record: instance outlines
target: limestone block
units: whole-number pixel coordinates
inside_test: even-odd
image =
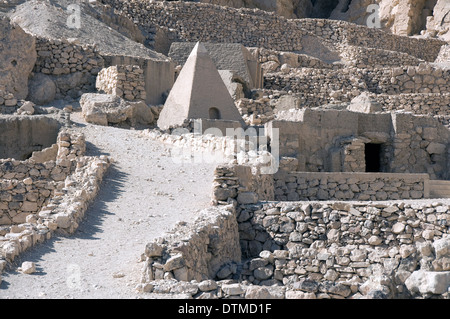
[[[431,293],[432,294],[442,294],[448,291],[448,289],[450,286],[450,271],[438,272],[431,272],[423,270],[417,270],[419,271],[414,271],[411,275],[405,282],[406,287],[412,292],[419,292],[423,294]]]

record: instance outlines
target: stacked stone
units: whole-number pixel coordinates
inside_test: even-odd
[[[450,70],[444,70],[422,62],[419,66],[415,66],[388,68],[360,69],[352,68],[340,70],[329,70],[325,71],[316,69],[296,69],[296,71],[288,74],[281,72],[270,73],[265,75],[264,88],[270,90],[279,90],[290,91],[294,93],[302,93],[313,96],[318,95],[324,100],[334,97],[344,102],[348,101],[348,96],[351,98],[358,95],[362,91],[368,91],[373,93],[390,95],[406,93],[448,93],[450,89],[449,84]]]
[[[404,110],[419,115],[430,115],[443,116],[448,115],[448,110],[450,103],[450,94],[445,92],[441,93],[408,93],[396,95],[380,94],[376,95],[372,95],[385,111],[391,111]]]
[[[33,158],[24,161],[12,160],[9,159],[0,161],[0,183],[1,187],[0,210],[0,225],[10,225],[24,223],[28,215],[36,215],[48,202],[63,184],[66,177],[70,175],[75,168],[74,160],[79,157],[84,155],[85,149],[85,143],[84,136],[79,134],[71,134],[66,131],[61,131],[58,136],[56,145],[58,150],[56,158],[42,163],[36,163]]]
[[[248,49],[255,58],[257,58],[262,65],[263,69],[268,72],[272,72],[281,71],[281,67],[285,65],[289,68],[305,68],[328,69],[341,69],[343,66],[340,64],[330,64],[323,61],[314,57],[308,55],[291,52],[285,52],[261,48],[250,47],[246,49]]]
[[[424,166],[428,167],[427,171],[431,179],[437,179],[446,178],[446,172],[445,168],[448,164],[446,157],[447,147],[442,137],[445,136],[445,127],[436,127],[435,121],[430,121],[426,118],[418,118],[424,122],[406,123],[407,127],[400,127],[395,136],[393,143],[395,147],[393,160],[391,168],[392,172],[413,172],[417,169],[420,173],[420,166]],[[405,149],[408,149],[409,155],[405,154]]]
[[[236,174],[232,166],[217,166],[214,172],[213,191],[213,199],[219,204],[227,204],[230,199],[236,199],[240,187],[239,178]]]
[[[141,2],[137,1],[111,0],[103,0],[103,3],[110,5],[131,18],[150,33],[154,32],[156,26],[171,33],[175,32],[178,38],[183,41],[193,42],[202,41],[206,42],[239,43],[251,47],[261,47],[287,51],[300,51],[302,48],[300,39],[307,33],[293,21],[262,10],[241,8],[237,9],[203,3],[181,2],[172,2],[168,3],[147,1]],[[220,28],[216,26],[227,20],[227,24]],[[285,30],[291,30],[287,34]]]
[[[79,72],[86,74],[96,75],[104,65],[103,58],[92,48],[88,46],[82,46],[78,44],[69,42],[65,40],[57,40],[41,38],[37,38],[36,42],[37,60],[34,68],[34,72],[40,72],[49,75],[61,75]]]
[[[396,35],[379,30],[375,28],[367,28],[366,26],[358,25],[344,21],[325,19],[299,19],[295,21],[304,29],[333,43],[339,43],[368,48],[380,49],[388,51],[396,51],[405,53],[417,58],[430,62],[434,62],[439,53],[442,46],[446,44],[444,41],[436,39],[420,39]]]
[[[342,285],[342,293],[330,292],[332,298],[346,297],[357,294],[367,295],[369,291],[370,279],[380,274],[388,274],[398,291],[387,291],[386,294],[401,293],[407,279],[420,265],[421,271],[441,272],[450,270],[448,262],[448,253],[434,253],[432,247],[439,251],[448,245],[448,224],[450,220],[450,205],[441,203],[379,203],[367,205],[367,203],[337,203],[321,203],[271,204],[257,205],[253,208],[245,207],[238,217],[243,255],[257,257],[248,260],[242,271],[243,279],[255,284],[266,285],[279,284],[298,290],[315,293],[314,298],[319,297],[320,285]],[[316,288],[312,291],[304,290],[299,282],[309,280]],[[247,241],[247,245],[242,245],[242,241]],[[440,290],[439,295],[447,292]]]
[[[201,246],[209,246],[210,240],[202,241],[203,235],[207,236],[211,228],[205,228],[204,218],[189,225],[185,223],[176,226],[169,236],[158,239],[146,246],[146,265],[142,281],[136,288],[141,292],[184,294],[189,297],[202,299],[233,298],[294,298],[298,299],[419,298],[427,297],[448,298],[449,246],[448,227],[450,220],[450,206],[445,203],[380,202],[371,204],[360,202],[346,202],[324,203],[305,202],[301,203],[273,203],[239,206],[237,218],[243,257],[250,257],[241,262],[229,260],[216,267],[215,275],[185,277],[187,265],[194,262],[190,258],[203,259]],[[203,272],[207,271],[204,266],[197,268]],[[207,216],[215,214],[207,209]],[[213,218],[212,228],[217,228]],[[234,209],[229,205],[230,213]]]
[[[2,159],[0,162],[0,179],[11,180],[22,180],[27,178],[31,178],[37,180],[46,179],[53,175],[52,170],[54,166],[54,162],[46,163],[36,163],[32,161],[28,160],[23,161],[11,159]]]
[[[426,175],[411,174],[413,175],[399,174],[395,175],[379,173],[370,174],[362,173],[306,173],[294,172],[280,179],[275,178],[275,199],[280,201],[317,200],[386,200],[409,199],[419,199],[424,198],[424,186]]]
[[[401,52],[372,48],[368,48],[357,46],[347,46],[342,51],[341,56],[346,62],[346,66],[365,69],[368,68],[377,68],[396,67],[401,65],[406,66],[417,66],[424,61],[414,56]]]
[[[450,89],[449,85],[450,74],[450,70],[442,69],[427,63],[421,63],[417,66],[406,66],[391,68],[387,68],[368,70],[364,70],[366,80],[369,91],[379,94],[423,93],[448,93]]]
[[[205,278],[212,278],[221,269],[222,265],[228,262],[240,263],[241,255],[236,217],[232,206],[219,206],[209,208],[202,211],[193,223],[180,222],[174,228],[164,239],[160,238],[147,244],[145,250],[146,264],[142,280],[143,288],[153,280],[166,279],[175,279],[179,281],[203,280]]]
[[[267,90],[281,90],[293,93],[302,93],[304,97],[305,102],[303,103],[306,107],[311,106],[317,106],[329,103],[334,100],[338,100],[344,102],[348,102],[352,99],[357,96],[363,91],[367,91],[367,86],[362,77],[355,76],[353,69],[333,70],[328,70],[308,68],[302,68],[288,74],[281,72],[265,74],[264,88]]]
[[[155,26],[176,33],[178,38],[184,41],[196,42],[200,40],[214,42],[237,42],[249,47],[259,47],[283,51],[301,51],[300,39],[307,34],[319,36],[329,43],[340,43],[350,45],[402,52],[426,61],[433,62],[437,57],[441,47],[446,42],[435,39],[416,39],[408,37],[403,37],[343,21],[339,21],[324,19],[303,19],[289,20],[272,13],[260,10],[240,8],[226,8],[205,3],[179,2],[168,3],[147,1],[103,0],[103,2],[124,13],[135,21],[150,33],[154,32]],[[228,22],[223,28],[215,27],[224,19]],[[284,30],[289,30],[288,34]]]
[[[79,223],[82,219],[89,205],[96,196],[100,188],[100,185],[104,175],[111,163],[111,159],[103,155],[99,157],[85,156],[78,157],[71,161],[76,162],[76,168],[65,180],[60,189],[41,210],[38,214],[39,219],[37,220],[38,224],[44,225],[51,233],[55,232],[66,235],[73,233],[77,228]]]
[[[28,177],[22,180],[12,179],[2,179],[0,183],[1,196],[0,197],[0,225],[8,225],[24,223],[28,214],[37,214],[38,212],[46,203],[53,194],[56,187],[56,181],[40,180],[35,180],[30,177]]]
[[[118,65],[102,69],[97,76],[96,83],[96,88],[100,91],[110,94],[116,95],[129,101],[146,101],[146,96],[143,71],[138,65]]]
[[[236,105],[244,121],[248,125],[259,125],[264,124],[275,118],[274,115],[273,106],[270,105],[270,99],[265,97],[256,100],[243,98],[238,100],[236,103]]]
[[[68,161],[72,161],[79,157],[84,156],[86,150],[85,135],[78,133],[73,133],[67,130],[62,130],[58,135],[57,142],[58,148],[57,161],[60,165],[64,160]]]
[[[65,234],[71,233],[76,229],[88,206],[98,192],[102,178],[111,162],[106,156],[90,157],[83,156],[85,151],[85,143],[84,136],[64,130],[59,133],[57,142],[58,148],[56,159],[37,164],[32,158],[26,161],[2,160],[0,167],[3,176],[0,181],[2,198],[0,202],[0,264],[4,264],[5,260],[11,262],[21,253],[36,244],[50,238],[55,231]],[[3,209],[5,197],[11,198],[6,211]],[[19,207],[21,211],[15,210],[11,205]],[[13,190],[17,194],[10,194]]]

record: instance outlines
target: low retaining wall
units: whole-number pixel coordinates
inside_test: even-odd
[[[95,198],[104,174],[111,163],[110,159],[104,156],[96,157],[84,156],[86,144],[83,135],[74,133],[69,130],[61,130],[58,135],[55,153],[41,163],[36,161],[39,154],[33,154],[32,158],[26,161],[4,160],[0,162],[0,198],[0,270],[3,269],[5,260],[11,262],[21,253],[35,244],[50,238],[54,232],[65,234],[71,233],[76,229],[90,202]]]
[[[234,208],[230,206],[213,207],[203,210],[193,223],[180,222],[173,228],[173,232],[163,238],[159,238],[146,245],[145,253],[146,259],[142,281],[141,289],[148,290],[152,287],[151,281],[161,279],[175,279],[181,281],[201,280],[215,277],[217,273],[225,263],[234,262],[239,263],[241,259],[241,253],[239,244],[237,223]]]
[[[330,173],[322,172],[318,173],[312,172],[291,172],[286,174],[280,174],[274,176],[275,192],[275,200],[283,201],[314,200],[388,200],[429,198],[429,193],[428,184],[429,178],[428,174],[403,174],[381,173]]]
[[[325,293],[334,298],[368,295],[370,291],[376,290],[388,297],[414,295],[418,284],[412,280],[418,275],[416,271],[429,272],[431,276],[445,275],[450,270],[446,250],[449,241],[450,205],[443,203],[428,203],[419,201],[414,203],[408,202],[344,202],[324,203],[314,202],[272,203],[243,206],[238,216],[241,244],[244,257],[251,257],[242,273],[242,279],[261,285],[283,285],[295,290],[310,293],[309,298],[315,298]],[[428,293],[447,293],[435,283],[430,283]],[[375,278],[384,278],[386,282],[382,283]]]

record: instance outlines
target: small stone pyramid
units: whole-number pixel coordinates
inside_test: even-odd
[[[203,44],[198,41],[189,56],[170,92],[168,97],[160,114],[157,124],[159,128],[164,129],[181,125],[187,119],[204,119],[227,120],[243,122],[242,118],[235,104],[214,63]]]

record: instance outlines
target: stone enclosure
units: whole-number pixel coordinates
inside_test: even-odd
[[[407,36],[385,18],[382,30],[351,22],[320,17],[302,18],[300,9],[288,16],[259,9],[193,2],[106,0],[81,4],[87,28],[77,31],[67,26],[65,13],[49,1],[29,1],[0,16],[0,190],[0,272],[22,252],[58,233],[73,234],[102,184],[103,176],[115,159],[104,156],[86,156],[86,137],[71,130],[70,112],[79,112],[89,124],[140,130],[140,136],[154,143],[164,143],[173,147],[172,155],[188,161],[197,156],[217,160],[211,191],[211,204],[193,221],[177,223],[169,233],[146,244],[141,282],[135,284],[137,294],[170,293],[194,298],[301,299],[449,299],[450,275],[450,95],[449,46],[445,29],[434,30],[434,19],[428,18],[423,36]],[[33,10],[40,10],[43,17],[53,17],[56,27],[47,27],[44,18],[32,24]],[[352,1],[348,8],[351,12],[365,1]],[[446,9],[439,4],[433,16],[440,17]],[[88,28],[99,30],[96,34],[85,32]]]

